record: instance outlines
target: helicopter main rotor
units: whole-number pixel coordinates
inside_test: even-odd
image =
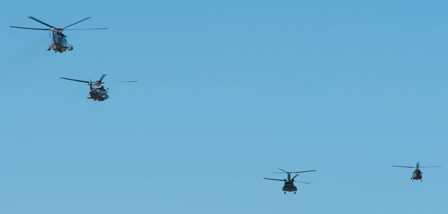
[[[55,32],[61,32],[65,30],[104,30],[109,28],[94,28],[76,29],[67,29],[67,28],[84,21],[89,19],[92,17],[87,17],[81,20],[66,26],[67,27],[59,28],[55,27],[40,20],[31,16],[27,17],[42,24],[50,28],[34,28],[26,27],[12,26],[9,27],[13,28],[23,29],[34,30],[47,30]]]
[[[81,80],[69,78],[61,77],[59,78],[61,79],[73,81],[85,83],[88,83],[89,85],[93,83],[92,81]],[[95,81],[95,85],[99,85],[107,83],[102,81],[105,77],[106,75],[107,74],[103,74],[100,78],[99,80]],[[107,82],[110,83],[122,83],[139,82],[137,81],[117,81],[113,82]]]
[[[304,171],[290,172],[279,168],[278,170],[283,171],[281,172],[272,172],[275,173],[280,173],[295,174],[304,173],[318,171],[316,170],[310,170]]]
[[[300,183],[311,184],[308,182],[298,181],[294,181],[296,180],[294,179],[302,173],[313,172],[318,170],[310,170],[304,171],[290,172],[282,169],[278,169],[283,172],[272,172],[275,173],[286,173],[287,175],[287,179],[280,179],[268,178],[264,178],[264,179],[276,181],[291,182],[296,182]],[[296,175],[291,178],[291,174],[296,174]]]
[[[417,161],[416,166],[406,166],[396,165],[392,165],[392,167],[407,168],[418,168],[416,169],[423,168],[429,168],[440,167],[444,167],[442,166],[421,166],[419,162],[418,163]]]

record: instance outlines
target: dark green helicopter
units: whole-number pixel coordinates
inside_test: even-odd
[[[404,166],[392,165],[392,167],[409,168],[415,168],[414,172],[413,173],[411,178],[410,178],[412,181],[417,180],[421,180],[422,182],[422,173],[424,172],[421,172],[420,168],[426,168],[439,167],[443,167],[441,166],[420,166],[420,164],[421,163],[417,162],[415,167],[411,166]]]
[[[282,189],[284,192],[285,195],[287,191],[288,192],[294,192],[294,194],[296,194],[297,188],[294,184],[294,182],[309,184],[311,183],[300,181],[296,181],[294,180],[300,173],[313,172],[318,170],[312,170],[293,172],[289,172],[282,169],[278,169],[283,172],[273,172],[276,173],[286,173],[287,175],[287,179],[282,179],[264,178],[264,179],[276,181],[283,181],[284,183],[284,187],[283,185]],[[291,174],[296,174],[295,176],[291,178]]]
[[[109,98],[108,93],[108,89],[107,87],[107,91],[102,84],[105,84],[105,82],[102,82],[102,81],[106,75],[107,74],[103,74],[100,79],[95,82],[82,80],[72,79],[63,77],[59,78],[62,79],[79,82],[86,83],[90,86],[90,91],[88,97],[87,95],[87,99],[93,99],[94,101],[98,100],[99,101],[103,101]],[[121,81],[117,82],[112,82],[114,83],[133,82],[138,82],[136,81]]]

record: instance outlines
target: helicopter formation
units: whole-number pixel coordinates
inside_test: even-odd
[[[295,172],[290,172],[279,168],[280,172],[273,172],[276,173],[286,173],[288,178],[284,179],[268,178],[263,178],[267,180],[278,181],[284,182],[284,186],[282,188],[282,192],[283,190],[285,195],[288,192],[293,192],[295,195],[298,189],[294,184],[294,182],[298,183],[311,184],[308,182],[300,181],[296,181],[295,178],[299,176],[301,173],[314,172],[318,170],[297,171]],[[420,162],[417,162],[415,167],[413,166],[408,166],[392,165],[392,167],[407,168],[416,168],[413,172],[412,177],[409,179],[413,180],[411,181],[418,180],[422,181],[422,176],[423,172],[419,169],[422,168],[426,168],[441,167],[443,166],[420,166]],[[292,174],[296,174],[292,177],[291,176]]]
[[[47,51],[54,50],[56,54],[57,52],[62,53],[66,51],[73,51],[73,46],[67,42],[66,36],[62,31],[73,30],[105,30],[109,28],[94,28],[72,29],[66,29],[72,26],[78,24],[91,18],[92,17],[87,17],[76,22],[66,26],[62,28],[58,28],[44,22],[34,17],[30,16],[27,18],[29,18],[44,25],[49,28],[33,28],[29,27],[9,26],[12,28],[24,29],[29,30],[38,30],[49,31],[51,34],[51,45],[48,45],[46,48]],[[94,82],[90,81],[80,80],[62,77],[59,79],[62,79],[79,82],[86,83],[90,86],[90,90],[87,99],[92,99],[95,101],[103,101],[109,98],[108,89],[106,90],[103,85],[106,82],[101,82],[107,74],[103,74],[100,79]],[[118,81],[121,82],[138,82],[136,81]]]
[[[73,50],[73,46],[69,44],[63,31],[74,30],[105,30],[109,28],[95,28],[73,29],[66,29],[72,26],[78,24],[91,18],[90,16],[62,28],[55,27],[29,15],[29,18],[48,27],[49,28],[37,28],[13,26],[9,26],[13,28],[31,30],[49,31],[51,35],[51,44],[46,47],[47,51],[53,50],[60,53]],[[103,74],[100,79],[94,82],[90,81],[61,77],[59,78],[61,79],[89,84],[90,90],[87,99],[91,99],[95,101],[106,101],[109,97],[108,92],[109,88],[105,89],[103,85],[104,84],[103,80],[107,74]],[[308,182],[294,180],[302,173],[314,172],[318,170],[311,170],[290,172],[279,168],[280,172],[274,172],[277,173],[287,174],[285,179],[269,178],[263,178],[267,180],[284,182],[282,189],[283,193],[292,192],[296,194],[298,188],[293,184],[295,183],[311,184]],[[415,167],[413,166],[392,165],[392,167],[407,168],[415,168],[410,179],[413,181],[418,180],[422,181],[423,173],[420,169],[422,168],[443,167],[441,166],[420,166],[420,162],[417,162]],[[138,81],[119,81],[114,83],[133,83]],[[107,82],[110,83],[114,82]]]

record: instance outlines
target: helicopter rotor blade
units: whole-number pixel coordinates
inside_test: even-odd
[[[421,166],[418,168],[429,168],[440,167],[444,167],[442,166]]]
[[[294,181],[298,183],[310,184],[312,183],[300,181]]]
[[[67,78],[61,77],[60,79],[70,80],[71,81],[75,81],[79,82],[88,83],[88,84],[92,82],[90,81],[91,82],[87,81],[74,79]]]
[[[139,81],[115,81],[113,82],[102,82],[102,84],[109,83],[134,83]]]
[[[285,173],[290,173],[287,171],[279,168],[278,170],[279,170]],[[278,171],[277,173],[279,173]]]
[[[286,180],[281,179],[277,179],[267,178],[263,178],[267,180],[280,181],[284,182]]]
[[[318,170],[306,170],[308,171],[304,171],[292,172],[290,173],[300,173],[313,172]]]
[[[37,28],[33,28],[25,27],[13,26],[9,26],[12,28],[26,29],[31,30],[49,30],[51,29]]]
[[[33,20],[38,22],[42,24],[51,28],[57,28],[53,26],[46,23],[35,18],[31,16],[30,16],[27,18],[33,19]]]
[[[83,19],[74,23],[67,26],[62,29],[64,29],[79,23],[91,18],[92,17],[87,17]]]
[[[109,28],[85,28],[83,29],[63,29],[66,31],[81,30],[105,30]]]
[[[415,168],[417,167],[411,166],[402,166],[396,165],[392,165],[392,167],[396,167],[405,168]]]
[[[294,178],[293,176],[291,180],[293,180],[298,176],[301,174],[298,174],[294,176]]]
[[[99,80],[96,82],[101,82],[102,84],[102,81],[106,75],[107,74],[103,74]]]

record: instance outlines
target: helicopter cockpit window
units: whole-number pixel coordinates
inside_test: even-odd
[[[56,34],[54,38],[59,42],[61,43],[63,41],[63,37],[60,35]]]

